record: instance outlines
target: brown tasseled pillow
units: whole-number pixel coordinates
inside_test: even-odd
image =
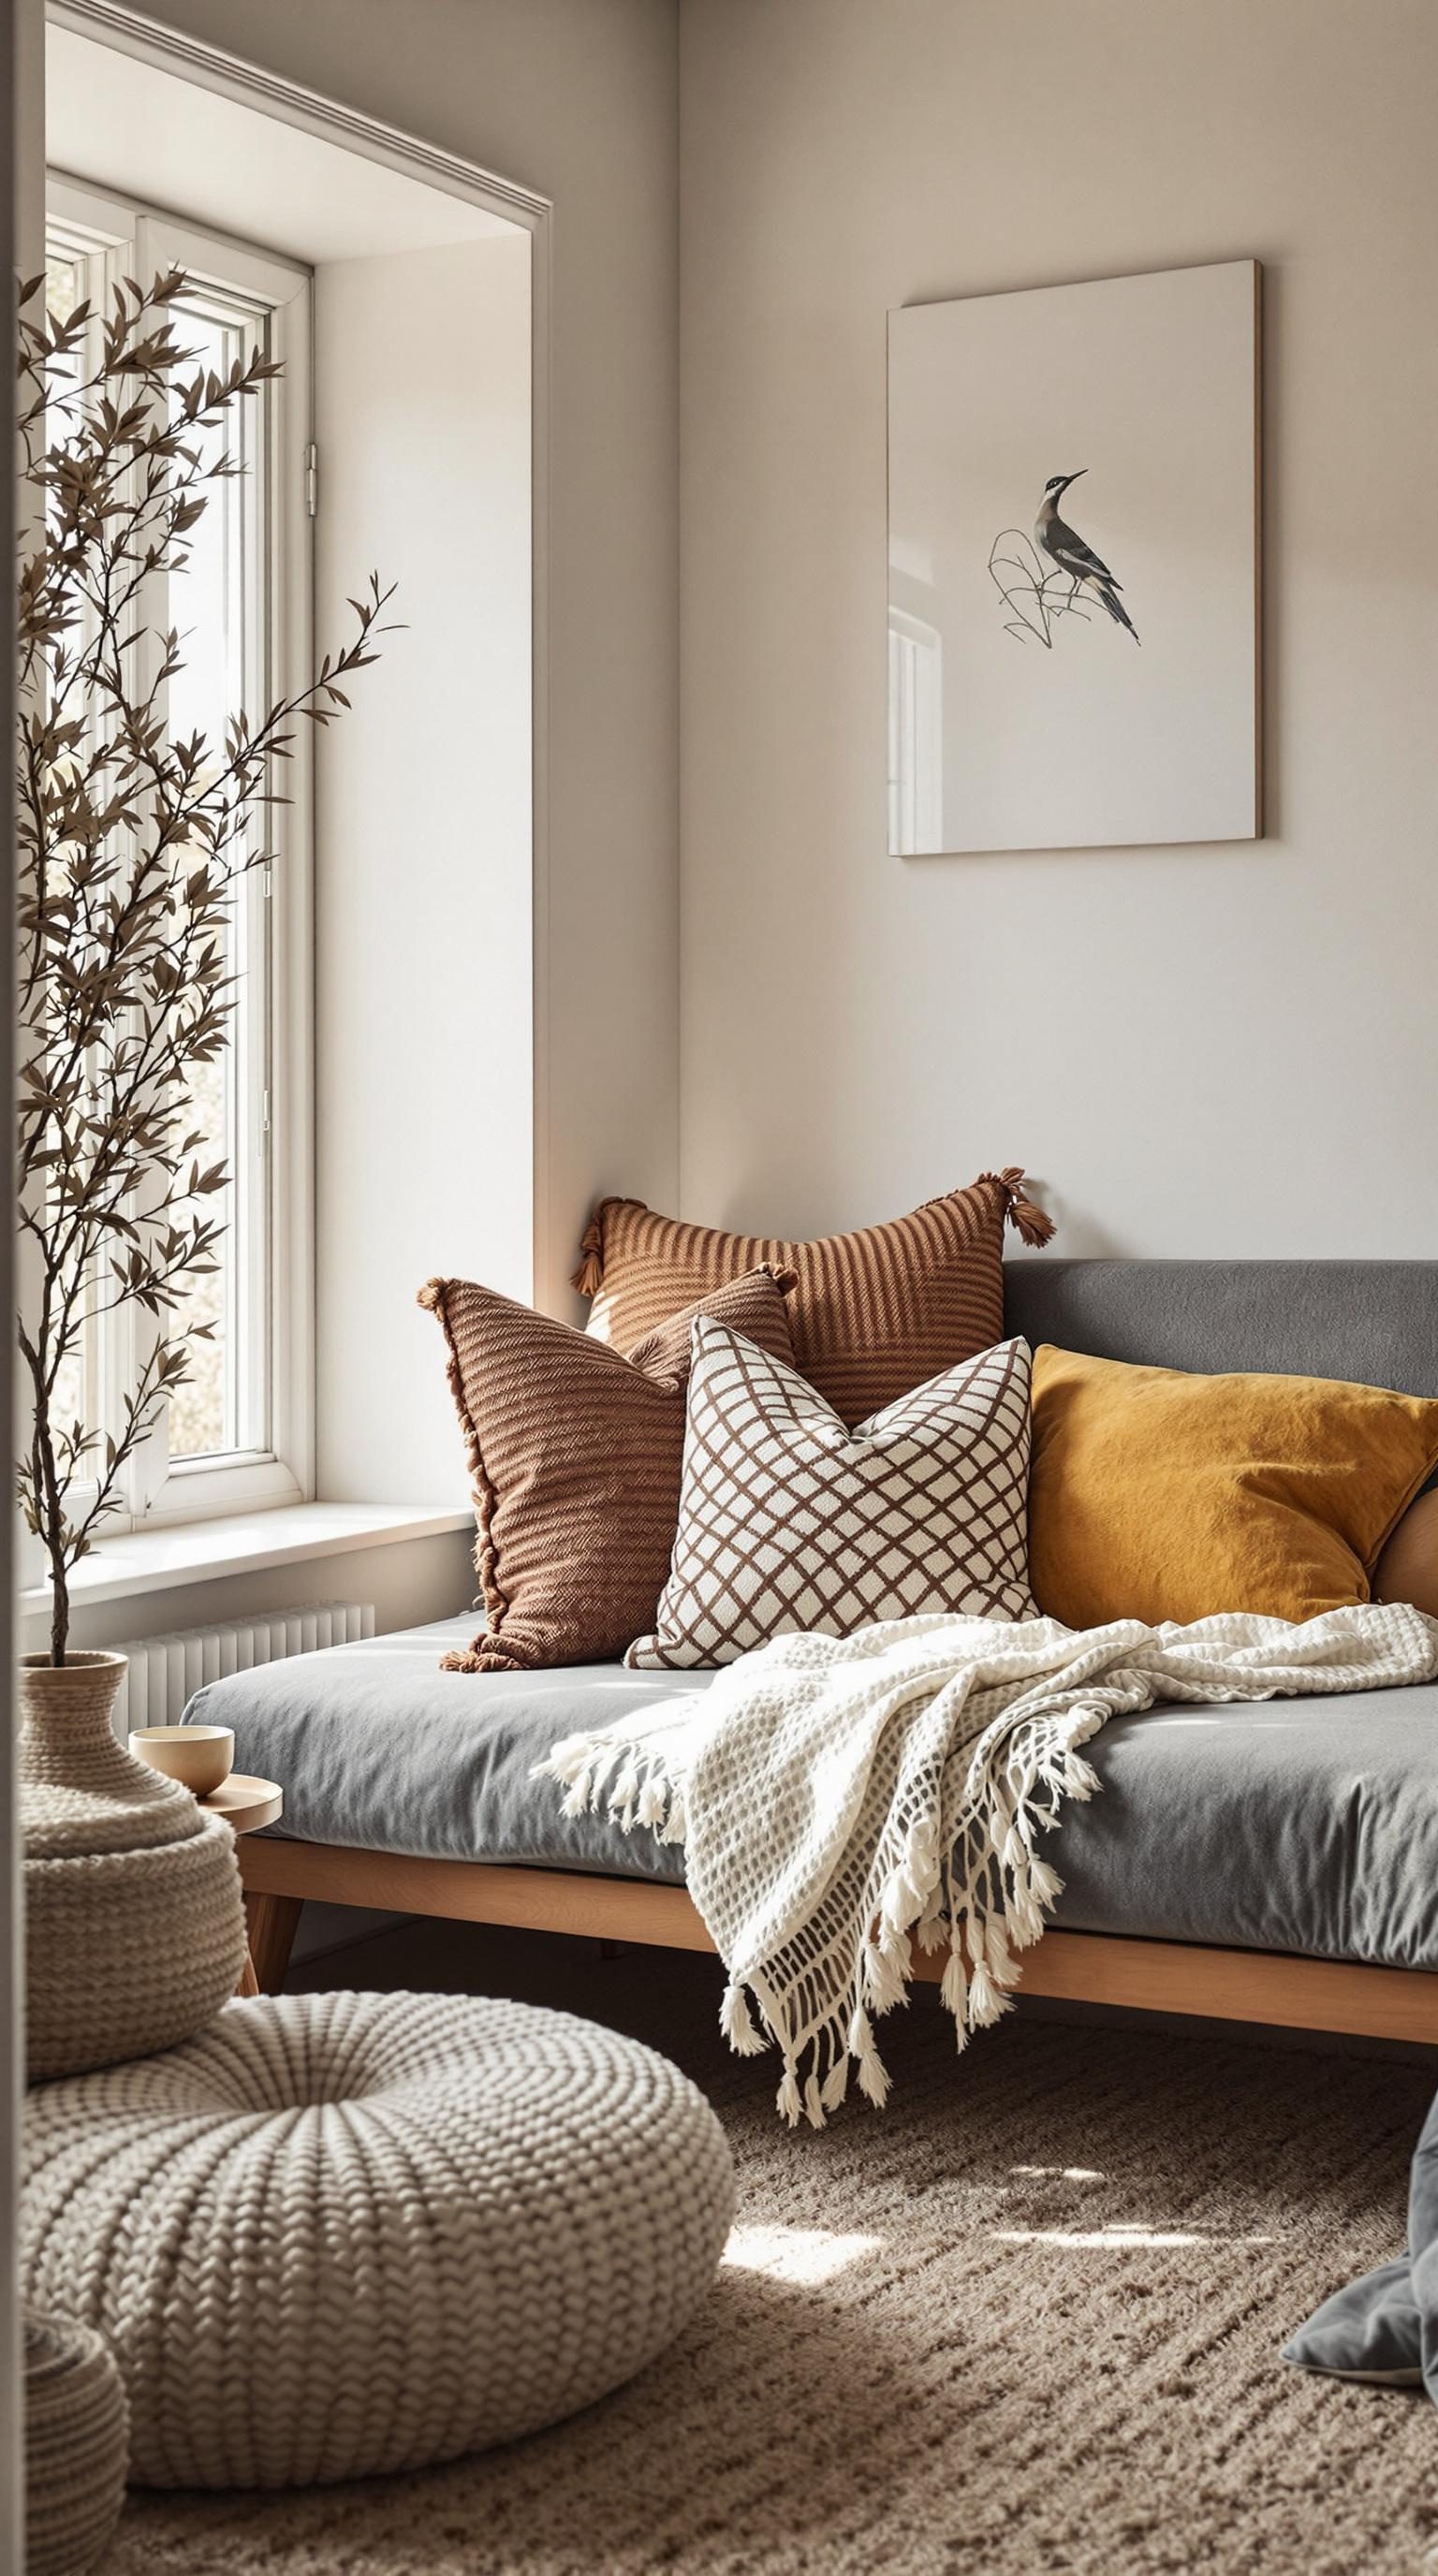
[[[636,1199],[607,1198],[598,1205],[585,1236],[573,1286],[593,1300],[588,1332],[618,1350],[630,1352],[657,1324],[762,1262],[796,1272],[790,1315],[796,1366],[851,1427],[942,1371],[997,1344],[1003,1337],[1002,1239],[1006,1219],[1034,1247],[1050,1239],[1053,1222],[1023,1195],[1023,1170],[1013,1166],[933,1201],[897,1220],[859,1231],[804,1242],[748,1237],[661,1216]]]
[[[435,1313],[447,1338],[450,1382],[465,1439],[479,1531],[475,1558],[489,1623],[467,1651],[444,1658],[445,1670],[521,1670],[612,1660],[654,1622],[677,1524],[693,1316],[713,1313],[781,1360],[794,1361],[784,1292],[793,1277],[761,1265],[676,1314],[629,1359],[577,1330],[469,1281],[433,1279],[419,1293],[419,1303]]]

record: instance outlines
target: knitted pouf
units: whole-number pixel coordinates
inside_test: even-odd
[[[25,1726],[19,1746],[20,1804],[25,1841],[27,2073],[32,2080],[89,2070],[174,2045],[208,2022],[235,1990],[246,1958],[243,1904],[232,1832],[219,1816],[203,1812],[187,1790],[132,1757],[111,1732],[111,1712],[125,1664],[116,1654],[86,1653],[53,1668],[42,1656],[24,1658],[19,1678]]]
[[[159,2057],[37,2088],[27,2099],[22,2265],[26,2297],[100,2327],[119,2357],[131,2406],[131,2478],[147,2485],[285,2486],[414,2467],[530,2432],[582,2407],[628,2379],[677,2334],[711,2282],[733,2211],[732,2169],[724,2137],[705,2099],[671,2064],[635,2042],[569,2016],[492,1999],[338,1993],[232,2003],[204,2033]]]
[[[81,2325],[31,2312],[24,2319],[26,2499],[25,2508],[25,2566],[28,2576],[81,2576],[99,2562],[115,2530],[123,2503],[127,2453],[127,2409],[118,2365],[98,2335]]]

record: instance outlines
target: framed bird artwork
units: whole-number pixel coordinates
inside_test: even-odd
[[[1217,842],[1261,836],[1260,582],[1260,267],[1243,260],[1127,278],[906,306],[889,314],[888,839],[896,856]]]

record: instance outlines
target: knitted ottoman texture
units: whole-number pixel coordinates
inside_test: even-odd
[[[100,2561],[113,2535],[124,2500],[127,2452],[127,2409],[117,2362],[97,2334],[72,2322],[27,2312],[24,2323],[26,2501],[25,2506],[25,2566],[28,2576],[83,2576]]]
[[[583,2407],[629,2378],[676,2336],[710,2285],[733,2213],[729,2150],[711,2108],[678,2069],[639,2044],[573,2017],[488,1998],[338,1993],[230,2003],[206,2031],[161,2056],[36,2088],[27,2099],[21,2263],[26,2297],[103,2330],[121,2364],[131,2409],[131,2478],[153,2486],[287,2486],[411,2468],[529,2433]]]

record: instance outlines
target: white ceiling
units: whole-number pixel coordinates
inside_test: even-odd
[[[311,263],[433,248],[489,236],[514,236],[522,229],[483,209],[262,112],[53,24],[46,30],[47,160],[59,170]]]

